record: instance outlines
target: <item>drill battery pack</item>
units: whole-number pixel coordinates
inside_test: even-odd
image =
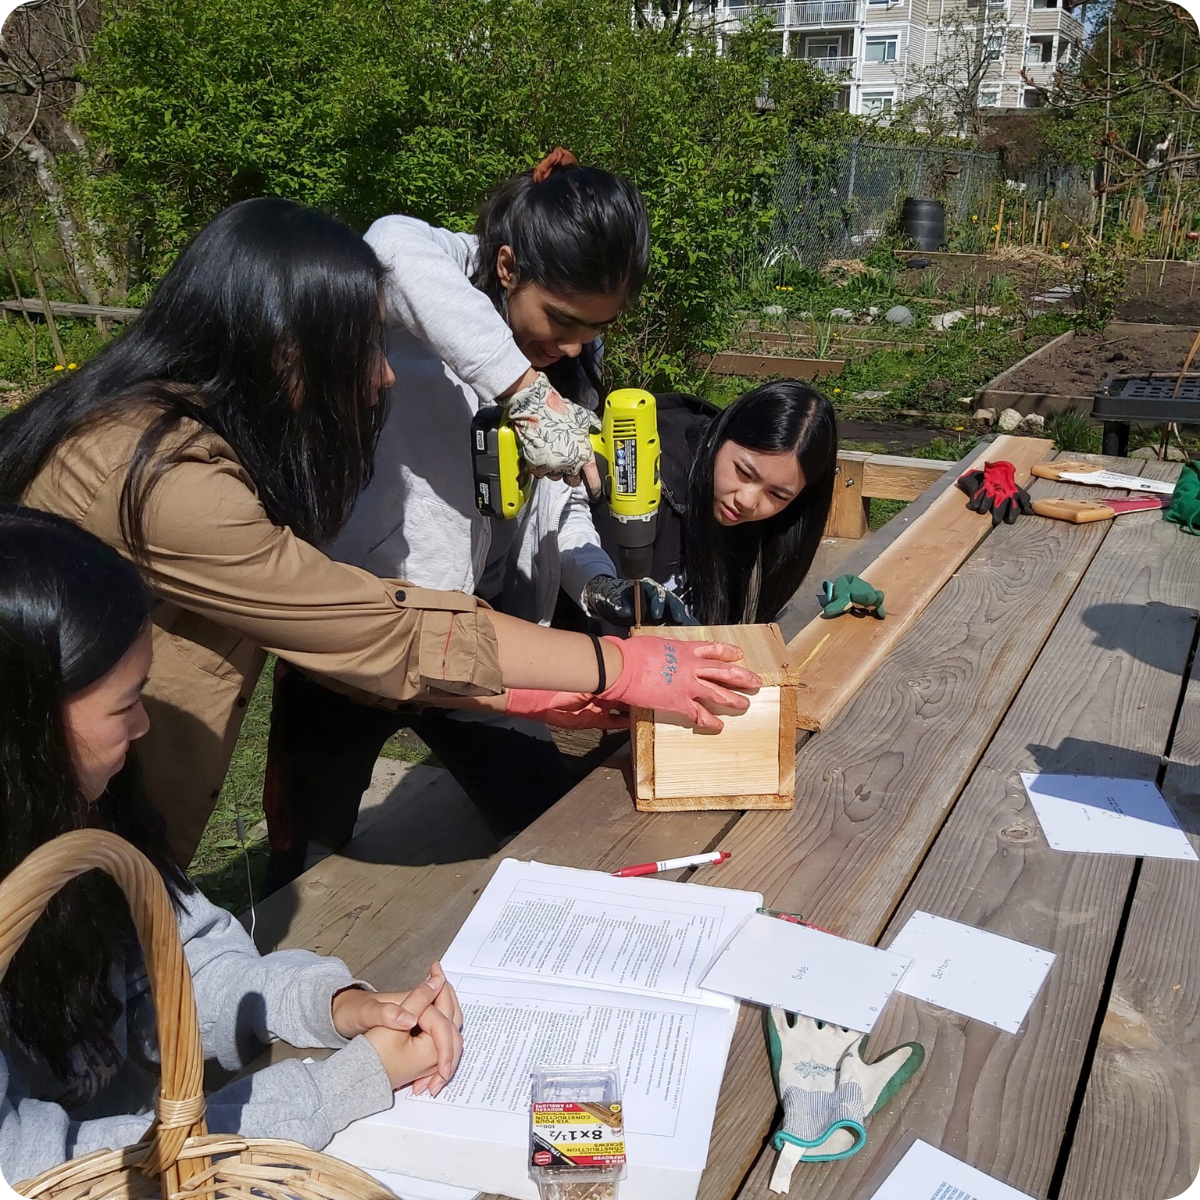
[[[514,519],[527,502],[531,488],[531,476],[520,456],[515,433],[511,425],[505,419],[505,410],[497,404],[480,408],[473,418],[471,430],[476,507],[485,515],[498,519]]]

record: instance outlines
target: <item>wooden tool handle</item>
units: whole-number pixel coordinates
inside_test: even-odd
[[[203,1054],[193,988],[169,895],[159,872],[140,851],[115,834],[101,830],[76,830],[58,837],[35,850],[0,883],[0,979],[53,896],[70,881],[95,868],[106,872],[118,883],[126,897],[140,941],[153,994],[161,1056],[161,1080],[157,1118],[146,1138],[152,1146],[140,1169],[152,1177],[175,1165],[187,1137],[204,1135]]]
[[[1101,503],[1071,500],[1055,497],[1035,500],[1032,504],[1032,510],[1036,515],[1077,523],[1084,523],[1115,518],[1116,513],[1111,507]]]
[[[1031,468],[1032,474],[1037,477],[1054,480],[1059,480],[1065,473],[1076,474],[1091,474],[1098,473],[1102,468],[1093,463],[1065,460],[1052,461],[1035,463]]]

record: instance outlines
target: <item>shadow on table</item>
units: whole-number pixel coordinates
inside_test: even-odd
[[[1093,605],[1082,612],[1082,621],[1095,635],[1093,644],[1102,648],[1123,652],[1153,667],[1180,675],[1185,668],[1200,613],[1194,609],[1158,602],[1140,605],[1114,603]],[[1134,561],[1129,568],[1134,572],[1138,566]]]

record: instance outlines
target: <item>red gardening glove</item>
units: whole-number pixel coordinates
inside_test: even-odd
[[[607,703],[588,693],[525,689],[508,689],[506,696],[506,712],[511,715],[540,721],[552,727],[567,729],[591,729],[614,730],[629,728],[629,715],[627,709],[615,702]]]
[[[603,639],[619,645],[624,661],[620,677],[599,696],[601,700],[660,710],[683,716],[699,728],[718,731],[724,724],[708,709],[721,706],[741,714],[749,707],[749,700],[744,696],[727,688],[757,690],[762,681],[745,667],[730,665],[743,657],[741,648],[725,643],[683,641],[651,637],[621,639],[609,636]]]
[[[969,472],[958,478],[957,485],[971,497],[966,508],[984,514],[991,512],[993,529],[1002,521],[1009,524],[1014,523],[1018,516],[1032,512],[1030,496],[1015,483],[1015,466],[1006,461],[985,464],[982,471]]]

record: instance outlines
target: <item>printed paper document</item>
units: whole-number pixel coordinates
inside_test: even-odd
[[[1019,1031],[1056,958],[1054,953],[922,911],[915,912],[893,940],[890,948],[913,959],[897,990],[910,996],[984,1022],[1013,1034]]]
[[[1033,1200],[1030,1196],[994,1179],[928,1144],[918,1139],[870,1200]]]
[[[745,921],[703,979],[705,988],[772,1006],[868,1034],[912,960],[903,954],[879,949],[760,913]]]
[[[1197,861],[1196,853],[1167,802],[1153,781],[1092,776],[1021,773],[1021,778],[1050,847],[1063,851],[1100,853]]]
[[[617,879],[601,873],[504,860],[441,961],[464,1009],[464,1054],[454,1078],[436,1099],[400,1092],[392,1109],[355,1123],[334,1139],[329,1152],[370,1169],[395,1172],[535,1200],[538,1192],[526,1173],[531,1071],[542,1064],[616,1064],[620,1067],[629,1165],[621,1200],[691,1200],[706,1160],[713,1118],[737,1011],[736,1000],[702,990],[699,983],[717,950],[762,902],[757,894],[649,879]]]

